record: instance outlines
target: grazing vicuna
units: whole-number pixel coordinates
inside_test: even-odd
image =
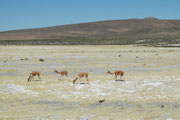
[[[61,78],[63,76],[67,76],[68,75],[68,71],[64,71],[58,72],[56,69],[55,72],[59,74],[60,76],[61,74]]]
[[[56,69],[55,72],[61,76],[61,79],[64,75],[65,76],[67,77],[68,73],[68,71],[64,71],[58,72]]]
[[[82,73],[79,73],[75,79],[74,81],[73,79],[73,84],[75,84],[75,82],[79,79],[83,77],[86,77],[87,83],[88,84],[89,84],[88,77],[88,73],[84,72],[80,72]]]
[[[29,83],[33,77],[34,79],[34,76],[38,76],[40,78],[38,79],[42,79],[40,77],[40,72],[36,72],[34,71],[30,73],[28,80]]]
[[[122,76],[124,76],[124,72],[122,71],[116,71],[112,73],[113,72],[107,71],[107,75],[108,74],[114,75],[113,74],[115,75],[115,79],[117,80],[117,76],[120,76],[120,80],[122,80]]]

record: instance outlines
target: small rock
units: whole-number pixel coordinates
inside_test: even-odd
[[[23,58],[25,59],[21,58],[20,60],[28,60],[28,58]]]
[[[39,61],[44,62],[44,59],[40,58]]]
[[[165,107],[163,106],[165,105],[161,105],[161,108]]]
[[[99,103],[102,103],[106,100],[104,99],[100,100],[99,99]]]

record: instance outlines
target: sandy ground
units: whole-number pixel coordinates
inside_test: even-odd
[[[9,120],[18,119],[27,120],[41,120],[45,119],[60,120],[143,120],[176,120],[180,119],[180,48],[169,48],[147,47],[125,46],[0,46],[0,119],[5,119]],[[113,71],[118,70],[122,70],[126,73],[123,78],[124,82],[119,81],[115,81],[114,76],[105,74],[108,70]],[[77,84],[73,85],[72,82],[73,80],[79,72],[88,72],[90,84],[80,84],[82,83],[87,83],[85,78],[79,79]],[[31,71],[37,71],[41,72],[41,81],[36,78],[30,82],[26,82]],[[60,70],[67,70],[69,73],[68,77],[61,78],[59,75],[54,72],[54,69]],[[40,58],[44,59],[44,62],[39,61]],[[106,101],[99,103],[99,100],[104,100]]]

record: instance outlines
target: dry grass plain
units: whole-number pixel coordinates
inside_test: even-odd
[[[180,119],[180,48],[141,47],[133,46],[0,46],[0,119],[11,120],[15,119],[30,120],[41,120],[45,119],[60,120],[122,120],[175,120]],[[124,82],[116,81],[114,80],[114,76],[105,74],[109,70],[113,71],[118,70],[123,70],[125,73]],[[79,72],[88,72],[90,84],[80,84],[78,83],[86,82],[84,78],[80,80],[73,86],[72,81]],[[32,82],[27,82],[27,79],[31,71],[40,71],[41,75],[42,81],[38,81],[36,77]],[[54,71],[54,69],[60,70],[66,70],[70,73],[68,77],[60,78]],[[102,104],[98,101],[103,99],[106,99]],[[44,59],[44,62],[39,61],[40,58]]]

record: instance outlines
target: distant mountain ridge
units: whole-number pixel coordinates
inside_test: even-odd
[[[180,20],[162,20],[151,17],[147,17],[149,18],[139,19],[116,20],[103,21],[84,23],[67,25],[47,27],[43,28],[29,29],[0,32],[0,44],[48,44],[60,44],[64,45],[85,44],[103,44],[107,45],[110,44],[164,44],[162,45],[171,44],[180,44]]]

